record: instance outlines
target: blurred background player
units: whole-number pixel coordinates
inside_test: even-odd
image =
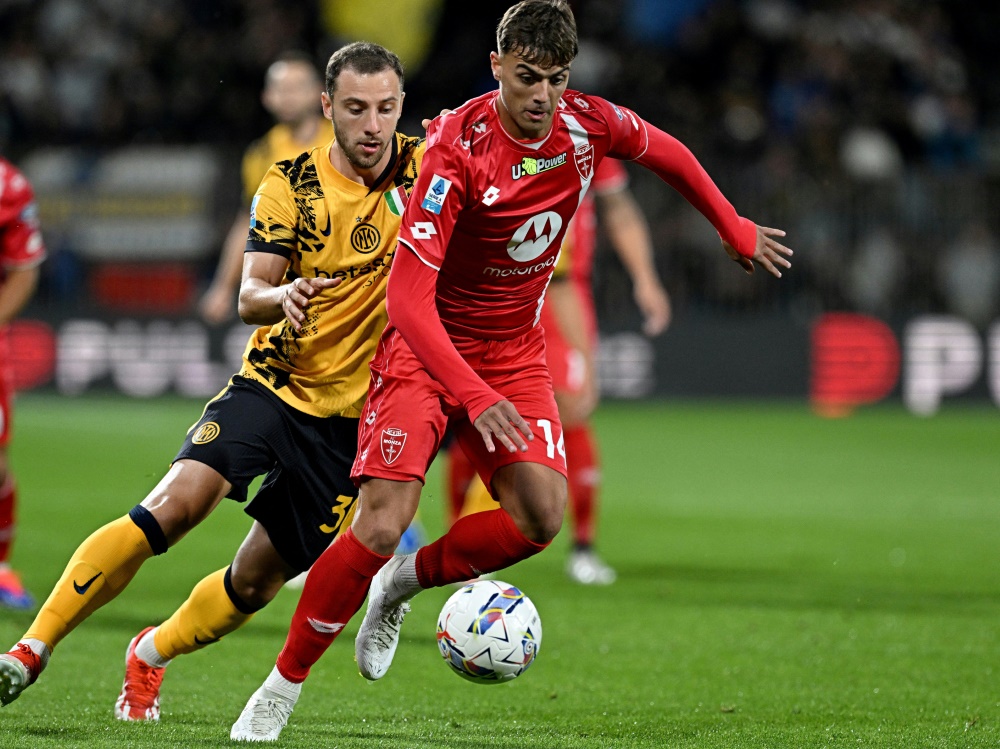
[[[548,290],[540,321],[545,331],[546,357],[564,430],[573,547],[566,564],[567,576],[581,584],[608,585],[615,581],[617,573],[598,556],[594,547],[599,506],[600,461],[590,417],[599,400],[599,384],[596,372],[598,333],[592,281],[598,215],[611,243],[632,281],[634,298],[643,316],[643,332],[651,337],[660,334],[669,326],[671,311],[669,297],[657,275],[649,227],[628,186],[628,174],[619,160],[605,159],[596,171],[591,185],[566,234],[559,260]],[[463,514],[496,508],[496,504],[456,441],[449,450],[448,495],[451,502],[451,523]]]
[[[265,134],[247,148],[242,161],[241,174],[243,192],[241,206],[225,239],[213,280],[200,302],[200,311],[206,321],[213,324],[221,323],[233,315],[242,270],[247,231],[247,214],[251,202],[264,176],[273,163],[294,158],[301,153],[328,144],[333,137],[331,125],[323,116],[318,103],[323,89],[323,81],[311,57],[304,53],[291,51],[283,54],[268,67],[260,101],[277,123]]]
[[[141,630],[127,647],[125,681],[113,712],[121,720],[159,720],[159,689],[170,659],[205,647],[245,624],[255,612],[270,602],[286,581],[307,569],[352,517],[357,491],[349,475],[357,449],[358,421],[368,390],[368,362],[387,322],[385,292],[403,206],[417,175],[424,143],[395,132],[402,105],[402,65],[394,54],[374,44],[352,44],[330,57],[322,99],[325,116],[335,122],[333,142],[270,167],[252,203],[239,307],[243,321],[261,326],[249,338],[241,369],[191,428],[168,473],[140,505],[92,534],[77,549],[33,623],[11,651],[0,655],[0,703],[9,704],[39,677],[56,645],[84,620],[123,591],[146,560],[167,551],[214,510],[224,497],[246,502],[249,484],[259,475],[267,476],[246,511],[255,521],[231,564],[206,576],[166,623]]]
[[[24,308],[35,290],[39,275],[39,266],[46,254],[37,219],[37,208],[29,181],[11,164],[0,156],[0,326],[5,326]],[[9,357],[5,327],[0,327],[0,605],[18,609],[28,609],[34,605],[33,598],[24,589],[18,575],[9,564],[11,548],[15,536],[16,482],[9,466],[7,448],[11,433],[13,392],[10,385]]]

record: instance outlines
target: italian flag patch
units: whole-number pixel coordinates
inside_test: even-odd
[[[404,187],[401,186],[389,192],[383,193],[391,213],[396,216],[401,216],[403,212],[407,200],[407,196]]]

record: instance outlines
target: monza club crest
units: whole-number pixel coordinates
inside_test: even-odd
[[[579,173],[585,181],[589,181],[593,175],[594,163],[594,149],[592,144],[587,144],[576,149],[574,156],[574,162]]]
[[[407,433],[397,428],[389,428],[383,429],[381,437],[381,450],[383,458],[387,464],[391,464],[398,458],[402,451],[406,441]]]

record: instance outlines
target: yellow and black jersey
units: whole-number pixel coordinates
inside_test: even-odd
[[[260,138],[252,143],[244,153],[241,170],[244,200],[247,205],[251,202],[264,176],[272,165],[280,161],[293,159],[301,153],[329,144],[334,136],[332,126],[329,120],[317,117],[319,124],[313,138],[307,142],[297,141],[293,136],[293,129],[287,125],[277,124]]]
[[[359,417],[368,388],[370,360],[386,323],[385,292],[404,205],[415,181],[424,152],[424,140],[395,134],[390,164],[372,189],[347,179],[330,164],[330,144],[274,165],[267,173],[252,202],[250,230],[246,250],[281,254],[290,260],[283,282],[288,283],[299,277],[341,278],[343,282],[312,299],[300,333],[285,319],[270,327],[259,328],[249,340],[241,373],[269,387],[286,403],[306,413],[318,416]]]

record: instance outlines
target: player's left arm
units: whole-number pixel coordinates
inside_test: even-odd
[[[597,202],[602,222],[614,249],[632,280],[634,298],[644,318],[643,331],[650,336],[658,335],[666,329],[671,320],[671,306],[669,297],[659,278],[655,267],[653,246],[647,221],[629,188],[625,186],[618,190],[597,194]]]
[[[636,161],[649,168],[680,193],[711,222],[719,233],[725,250],[730,257],[741,265],[747,273],[753,273],[755,261],[776,277],[782,277],[779,267],[790,268],[792,263],[786,258],[794,252],[778,242],[774,237],[785,237],[785,231],[757,225],[749,219],[739,216],[688,148],[673,137],[645,122],[648,134],[648,149]]]
[[[709,220],[719,233],[725,252],[749,273],[753,272],[755,261],[776,277],[781,277],[780,267],[791,268],[787,257],[793,255],[792,250],[779,243],[775,238],[786,236],[784,231],[761,226],[739,215],[688,148],[668,134],[645,121],[629,110],[613,106],[602,100],[595,100],[609,127],[612,145],[610,155],[633,160],[649,169],[674,188]]]

